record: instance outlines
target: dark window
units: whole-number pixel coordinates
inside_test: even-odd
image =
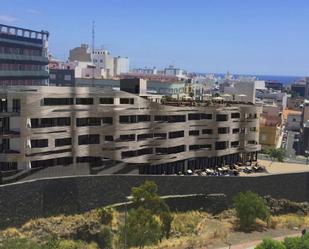
[[[55,146],[58,147],[70,145],[72,145],[72,139],[70,138],[63,138],[59,139],[55,139]]]
[[[21,104],[20,99],[13,99],[12,107],[12,111],[15,112],[19,113],[20,112]]]
[[[120,98],[120,104],[134,104],[134,98]]]
[[[188,120],[199,120],[208,119],[212,119],[212,114],[200,113],[190,113],[192,114],[188,114]]]
[[[229,132],[229,128],[227,127],[219,127],[218,130],[218,134],[228,134]]]
[[[143,140],[145,140],[149,138],[153,138],[153,134],[151,133],[147,134],[141,134],[137,135],[137,139],[138,141]]]
[[[79,145],[94,144],[100,144],[100,138],[99,134],[91,134],[89,135],[82,135],[78,136],[78,143]]]
[[[231,143],[231,147],[233,147],[234,148],[239,146],[239,141],[232,141]]]
[[[216,142],[215,145],[215,150],[223,150],[228,148],[228,142],[224,141],[219,141],[221,142]]]
[[[121,157],[123,158],[127,158],[134,157],[138,154],[137,153],[136,151],[125,151],[121,153]]]
[[[107,135],[107,137],[106,135],[104,139],[106,140],[104,141],[113,141],[113,139],[114,141],[113,136]]]
[[[168,148],[156,148],[155,151],[156,154],[168,154]]]
[[[150,121],[150,117],[152,116],[148,115],[138,115],[137,118],[138,122],[149,122]]]
[[[101,118],[91,117],[87,117],[89,118],[77,118],[76,121],[76,125],[77,127],[84,126],[100,126],[101,124]]]
[[[189,146],[189,150],[199,150],[203,149],[207,150],[211,150],[212,145],[210,144],[206,144],[202,145],[191,145]]]
[[[36,140],[31,140],[31,148],[39,148],[48,147],[48,139],[34,139]]]
[[[211,129],[203,129],[202,132],[202,134],[206,134],[210,135],[213,134],[213,130]]]
[[[119,141],[135,141],[135,134],[127,134],[125,135],[120,135],[119,139],[121,140]]]
[[[47,106],[66,105],[72,105],[74,104],[73,99],[74,98],[44,98],[43,101],[44,105]]]
[[[136,123],[137,121],[137,116],[135,115],[131,115],[129,116],[119,116],[119,123]]]
[[[216,116],[216,120],[219,121],[228,121],[228,115],[226,114],[217,114]]]
[[[69,126],[71,125],[71,121],[69,117],[62,117],[60,118],[56,118],[56,126]]]
[[[154,133],[154,138],[159,139],[166,139],[167,137],[167,133]]]
[[[112,98],[100,98],[100,104],[114,104],[114,99]]]
[[[184,137],[184,131],[176,131],[174,132],[169,132],[169,137],[170,139],[175,138]]]
[[[193,130],[189,131],[189,136],[198,136],[200,132],[199,130]]]
[[[113,124],[113,118],[111,117],[103,117],[102,120],[103,124]]]
[[[240,129],[238,128],[234,128],[232,131],[233,134],[238,134],[240,131]]]
[[[249,128],[250,132],[256,132],[257,131],[256,127],[251,127]]]
[[[249,144],[253,145],[254,143],[254,145],[258,143],[254,140],[249,140],[248,143]]]
[[[76,98],[76,104],[79,105],[92,105],[93,103],[93,98]]]
[[[236,119],[240,118],[240,113],[232,113],[231,116],[232,119]]]
[[[160,122],[167,122],[172,123],[181,122],[185,122],[186,120],[186,116],[184,115],[173,115],[169,116],[165,115],[160,115],[155,116],[154,120]]]
[[[186,146],[185,145],[181,145],[179,146],[172,147],[166,148],[156,148],[155,150],[156,154],[172,154],[184,152],[186,150]]]
[[[17,170],[17,162],[0,162],[0,171],[6,171]]]
[[[141,149],[137,151],[137,156],[151,154],[153,154],[153,149],[151,148],[143,148],[145,149]]]

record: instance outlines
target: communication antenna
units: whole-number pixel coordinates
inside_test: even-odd
[[[92,68],[92,87],[94,87],[94,81],[95,77],[94,74],[95,70],[94,63],[94,57],[95,41],[95,21],[92,21],[92,55],[91,55],[93,67]]]

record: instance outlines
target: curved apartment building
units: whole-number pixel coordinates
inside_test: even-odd
[[[163,101],[153,95],[138,95],[127,92],[87,87],[23,87],[19,86],[0,90],[1,141],[0,154],[0,168],[3,174],[22,174],[26,172],[34,172],[59,165],[74,165],[85,162],[102,161],[109,161],[120,162],[123,167],[128,169],[137,165],[141,174],[172,174],[191,169],[199,169],[250,160],[255,160],[260,147],[258,139],[259,119],[261,108],[251,104],[242,104],[220,103],[215,104],[205,103]]]

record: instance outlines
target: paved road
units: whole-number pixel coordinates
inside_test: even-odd
[[[287,137],[286,155],[287,157],[292,159],[296,158],[296,152],[294,148],[295,136],[297,134],[299,134],[297,132],[289,131]]]

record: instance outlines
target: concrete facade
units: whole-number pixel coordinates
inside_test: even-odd
[[[126,92],[86,87],[23,87],[2,89],[0,95],[2,100],[1,105],[2,136],[3,140],[0,160],[2,170],[16,170],[19,174],[30,171],[60,165],[66,165],[95,160],[112,160],[129,164],[140,164],[139,172],[145,174],[159,174],[163,173],[172,174],[189,169],[213,167],[240,161],[253,160],[260,149],[259,140],[259,119],[261,108],[251,104],[217,104],[210,106],[206,103],[197,104],[193,107],[191,103],[171,102],[158,103],[157,99],[144,97]],[[20,146],[19,150],[12,146],[15,137],[19,142]]]

